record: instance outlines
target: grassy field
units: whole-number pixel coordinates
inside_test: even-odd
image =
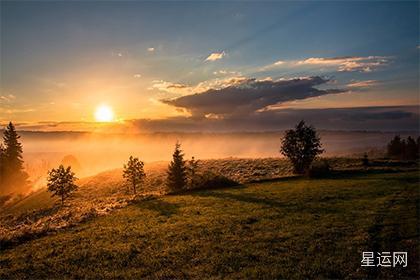
[[[251,184],[227,189],[202,190],[180,195],[171,195],[134,203],[111,214],[93,219],[79,225],[0,251],[0,279],[79,278],[161,278],[165,279],[206,278],[252,279],[301,278],[419,278],[420,229],[418,225],[420,200],[418,171],[398,172],[385,171],[353,172],[347,171],[334,178],[312,180],[300,178],[291,178],[268,182]],[[395,268],[367,269],[360,266],[363,251],[408,251],[408,268]]]

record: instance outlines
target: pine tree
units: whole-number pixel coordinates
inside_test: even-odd
[[[403,144],[399,135],[396,135],[389,143],[387,146],[387,153],[390,158],[399,159],[402,157],[403,151]]]
[[[53,169],[48,172],[48,177],[47,181],[48,191],[53,192],[52,196],[59,196],[61,199],[61,205],[64,206],[64,200],[70,196],[72,192],[76,191],[78,187],[74,182],[78,179],[75,177],[75,173],[71,171],[71,167],[69,165],[66,169],[62,164],[57,169]]]
[[[130,156],[129,159],[128,163],[124,166],[123,174],[123,178],[125,178],[127,182],[127,185],[132,187],[134,195],[135,193],[136,195],[136,190],[139,185],[143,182],[146,175],[144,171],[144,163],[137,158]]]
[[[420,157],[420,135],[417,139],[416,143],[417,149],[417,159],[419,159]]]
[[[5,186],[5,151],[4,147],[2,143],[0,143],[0,194],[4,193],[6,191],[3,189]]]
[[[184,189],[187,183],[187,178],[185,161],[183,160],[183,156],[184,156],[180,147],[180,143],[178,141],[175,146],[175,150],[173,154],[173,159],[168,167],[167,176],[167,180],[166,184],[169,189],[170,190],[175,192]]]
[[[27,186],[28,174],[24,171],[23,164],[23,155],[22,157],[23,150],[22,145],[19,141],[20,137],[17,133],[14,125],[10,122],[4,131],[3,141],[5,146],[2,152],[2,157],[4,162],[3,169],[3,175],[4,186],[7,188],[13,188],[13,191],[21,190]]]
[[[405,149],[404,158],[408,160],[415,160],[417,157],[417,145],[415,140],[410,136],[409,136],[406,141],[406,145]]]

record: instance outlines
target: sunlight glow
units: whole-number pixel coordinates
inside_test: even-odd
[[[106,105],[101,105],[97,107],[95,113],[95,120],[98,122],[112,122],[114,119],[114,114],[112,108]]]

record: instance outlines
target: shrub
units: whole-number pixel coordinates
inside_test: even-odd
[[[330,165],[327,160],[323,159],[325,160],[321,160],[313,162],[307,173],[310,178],[321,178],[326,177],[330,175],[332,171],[332,169]]]
[[[208,171],[204,173],[197,175],[195,184],[193,188],[196,189],[203,189],[218,188],[235,186],[239,185],[239,183],[233,180],[222,175],[213,173],[213,172]]]

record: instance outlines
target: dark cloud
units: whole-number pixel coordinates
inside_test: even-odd
[[[245,116],[231,116],[230,118],[218,119],[214,119],[195,117],[180,117],[163,120],[133,120],[132,125],[136,127],[141,131],[164,131],[168,132],[181,131],[223,132],[238,131],[277,131],[291,128],[298,122],[303,119],[317,128],[327,130],[357,130],[380,131],[419,131],[420,124],[419,117],[419,106],[390,106],[388,107],[367,107],[345,108],[317,109],[285,109],[259,112]]]
[[[346,91],[341,89],[318,89],[314,87],[328,83],[328,79],[317,76],[313,77],[289,79],[290,80],[276,80],[278,81],[267,80],[247,79],[238,84],[231,85],[221,89],[211,89],[205,92],[181,97],[171,100],[163,100],[164,103],[178,107],[187,109],[195,116],[204,116],[208,114],[214,114],[226,116],[239,115],[248,115],[268,106],[288,101],[303,99],[329,94],[341,93]]]

